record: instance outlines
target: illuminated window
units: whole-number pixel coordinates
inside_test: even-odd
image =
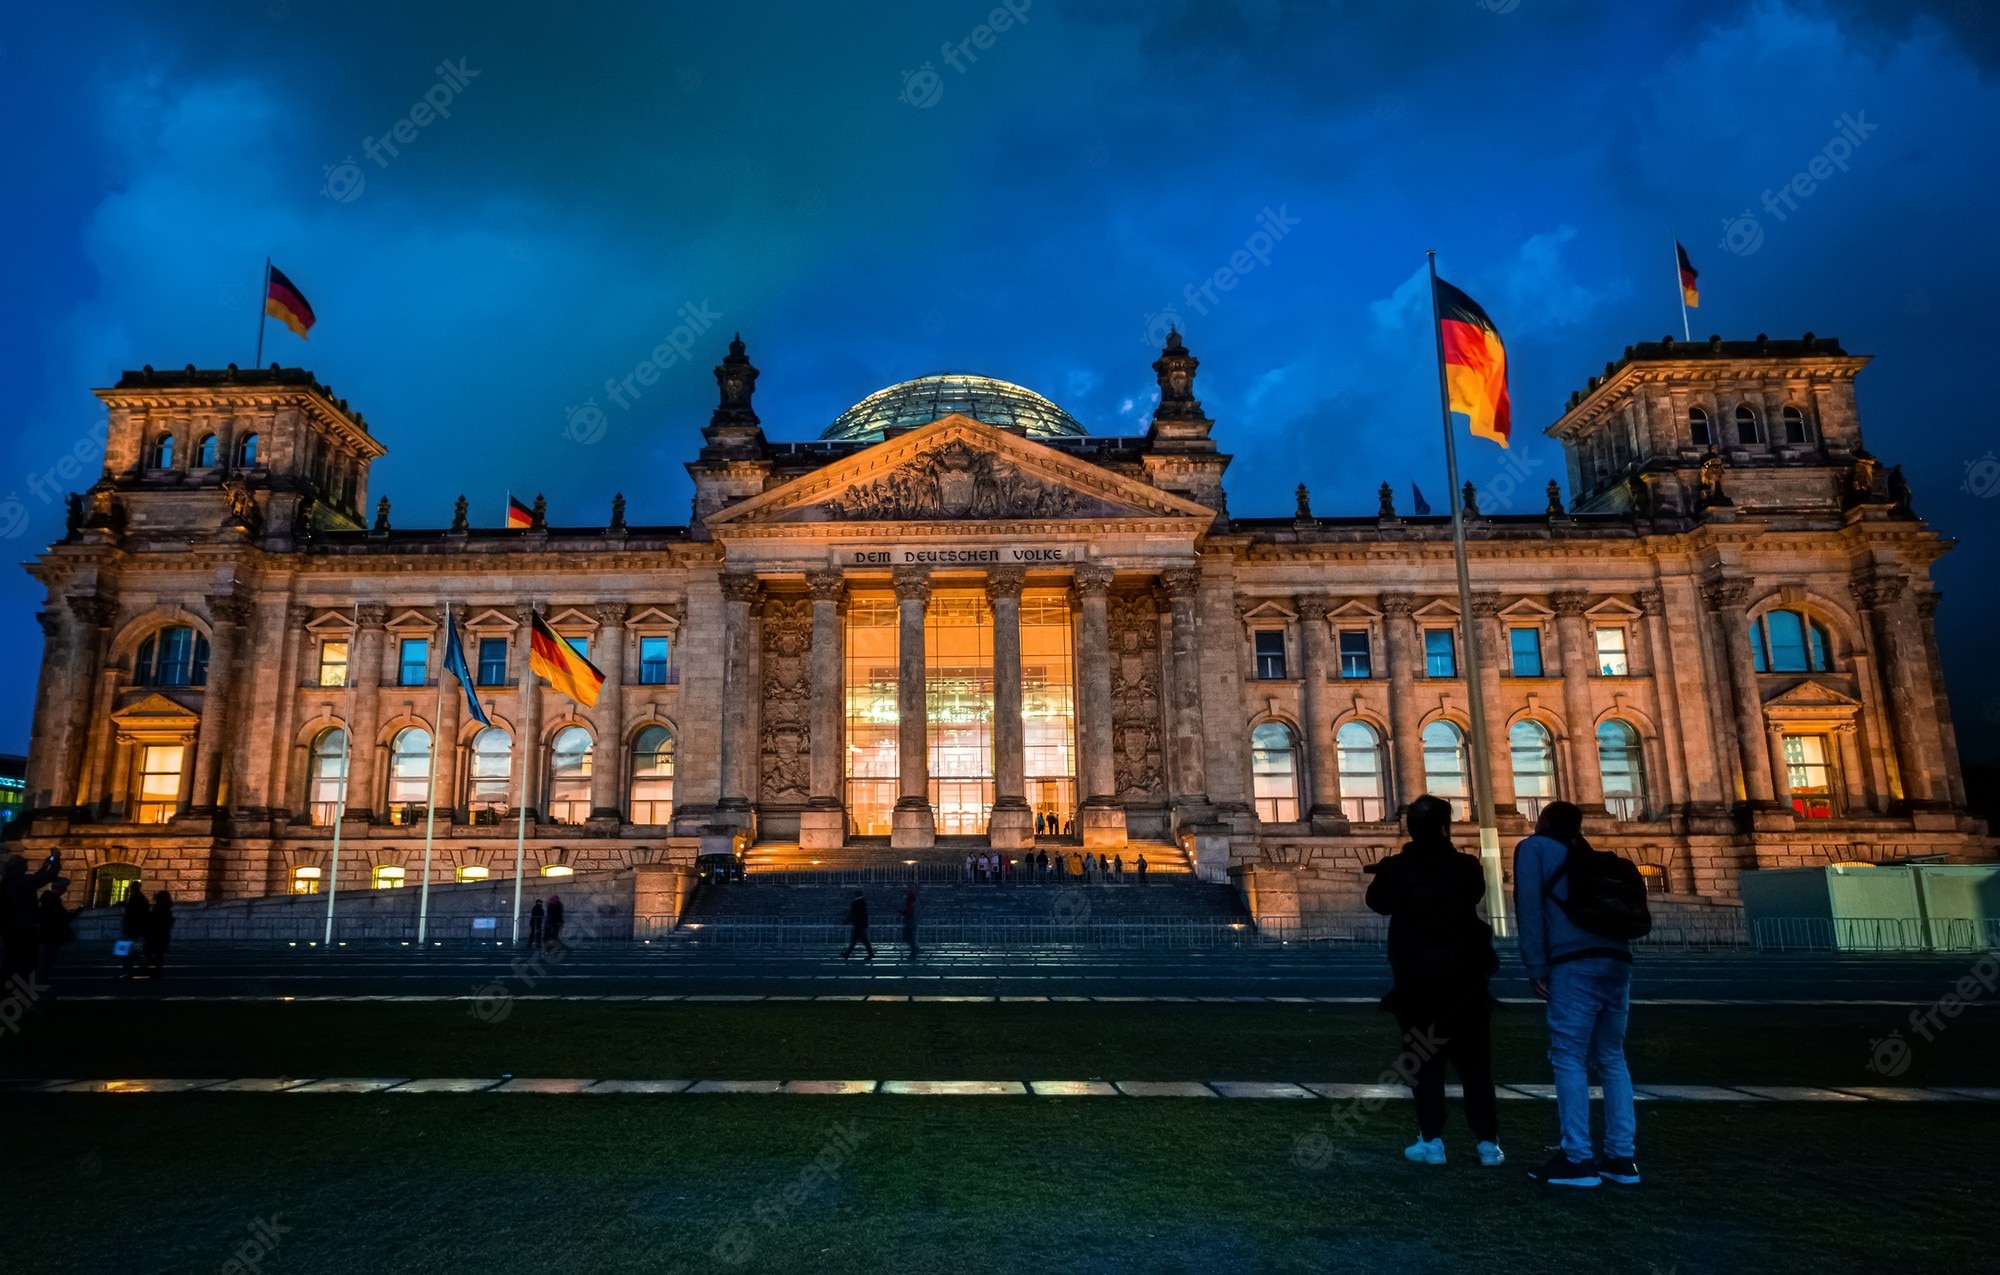
[[[1788,785],[1794,810],[1799,816],[1810,819],[1832,818],[1834,813],[1833,769],[1826,735],[1787,735],[1782,738]]]
[[[142,746],[140,751],[139,798],[135,823],[165,823],[170,821],[178,809],[186,751],[185,744],[152,744]]]
[[[330,826],[338,815],[345,796],[349,751],[346,732],[338,727],[321,732],[312,743],[309,776],[308,811],[310,822],[318,826]]]
[[[1338,636],[1340,663],[1340,676],[1344,679],[1365,679],[1372,676],[1372,663],[1369,636],[1367,630],[1341,630]]]
[[[217,439],[215,434],[207,433],[198,441],[194,455],[193,467],[200,469],[212,468],[216,465],[217,451]]]
[[[374,868],[371,875],[372,884],[374,889],[395,889],[404,887],[406,874],[403,866],[381,865]]]
[[[663,726],[649,726],[634,739],[630,796],[630,823],[646,825],[665,825],[671,822],[673,801],[674,747],[672,736]]]
[[[1688,414],[1690,433],[1694,445],[1701,447],[1712,446],[1715,441],[1709,415],[1705,410],[1699,407],[1690,407]]]
[[[134,677],[136,685],[172,687],[205,685],[210,651],[208,639],[188,626],[174,626],[162,630],[142,641],[135,659]]]
[[[236,468],[254,468],[258,464],[259,450],[259,436],[252,432],[242,437],[236,445],[234,464]]]
[[[1265,722],[1252,731],[1252,769],[1254,806],[1260,821],[1268,823],[1295,823],[1299,817],[1299,798],[1297,752],[1294,735],[1289,726],[1279,722]]]
[[[392,743],[387,793],[391,823],[408,824],[424,819],[429,798],[429,780],[431,760],[431,734],[421,727],[410,727],[398,732]]]
[[[1794,610],[1774,610],[1754,620],[1751,626],[1753,664],[1757,672],[1820,672],[1828,670],[1828,638],[1825,628]]]
[[[322,875],[322,871],[319,867],[310,866],[295,868],[292,874],[291,885],[291,893],[295,895],[313,895],[320,892]]]
[[[106,863],[94,870],[92,885],[92,899],[95,907],[121,906],[129,895],[140,888],[141,878],[140,870],[134,865],[123,863]]]
[[[1546,727],[1530,719],[1514,723],[1509,732],[1510,756],[1516,808],[1531,820],[1556,796],[1555,773],[1552,739]]]
[[[1511,660],[1511,672],[1513,677],[1541,677],[1543,673],[1541,646],[1541,630],[1537,627],[1518,627],[1509,629],[1509,645]]]
[[[467,806],[474,823],[496,817],[508,808],[511,785],[511,738],[505,730],[497,727],[486,727],[473,740],[467,784]]]
[[[345,640],[324,640],[320,643],[318,685],[325,687],[341,687],[347,685],[349,662],[349,642]]]
[[[1629,673],[1626,646],[1626,631],[1625,627],[1607,626],[1597,628],[1595,632],[1597,653],[1597,671],[1601,676],[1625,676]]]
[[[580,824],[588,818],[591,806],[592,741],[588,731],[581,727],[571,726],[557,733],[551,747],[550,776],[548,799],[548,817],[553,823]]]
[[[991,608],[982,590],[936,590],[926,608],[925,637],[927,736],[930,778],[929,795],[938,835],[984,835],[994,795],[992,722],[993,714],[993,637]]]
[[[398,685],[409,687],[425,686],[428,663],[428,638],[407,638],[401,640],[399,646]]]
[[[1372,726],[1362,721],[1350,721],[1339,728],[1336,736],[1341,803],[1345,816],[1352,822],[1377,822],[1385,817],[1385,769],[1380,736]]]
[[[1075,819],[1077,804],[1075,733],[1075,691],[1072,643],[1072,611],[1066,591],[1029,590],[1022,595],[1020,614],[1022,701],[1026,799],[1037,815],[1052,815],[1061,827]]]
[[[1285,644],[1285,636],[1282,630],[1261,630],[1254,633],[1254,644],[1256,677],[1261,680],[1284,680],[1287,674]]]
[[[545,864],[540,870],[540,875],[546,878],[567,878],[574,876],[574,869],[570,865],[562,864]]]
[[[1427,678],[1451,678],[1456,676],[1455,639],[1451,629],[1427,629],[1424,633],[1424,642]]]
[[[892,595],[852,593],[847,610],[845,667],[847,808],[852,835],[887,836],[891,831],[892,811],[897,798],[899,767],[898,736],[899,707],[898,694],[898,606]]]
[[[1453,723],[1439,718],[1424,727],[1421,735],[1425,777],[1426,793],[1450,801],[1453,819],[1463,821],[1470,817],[1464,733]]]
[[[490,869],[484,865],[469,864],[460,866],[456,872],[456,880],[462,883],[484,881],[490,877]]]
[[[1619,821],[1632,821],[1644,818],[1647,798],[1643,758],[1637,731],[1627,723],[1617,719],[1607,719],[1597,729],[1599,765],[1606,808]]]

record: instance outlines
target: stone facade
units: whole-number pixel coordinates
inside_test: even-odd
[[[1986,830],[1969,816],[1934,643],[1931,565],[1948,546],[1913,513],[1907,488],[1862,448],[1852,381],[1865,362],[1826,339],[1630,346],[1549,428],[1569,455],[1572,508],[1467,514],[1473,614],[1461,625],[1448,518],[1399,516],[1387,491],[1375,516],[1315,518],[1303,489],[1294,519],[1231,519],[1221,485],[1228,462],[1193,391],[1197,361],[1175,334],[1155,365],[1162,402],[1143,437],[1038,437],[956,413],[875,441],[772,443],[751,405],[758,375],[739,340],[716,371],[722,397],[693,462],[696,522],[683,528],[626,526],[621,495],[597,527],[500,528],[408,529],[393,527],[386,498],[366,518],[369,464],[385,450],[361,417],[303,370],[134,372],[100,394],[110,418],[103,478],[73,502],[68,533],[29,568],[48,591],[26,813],[14,826],[33,854],[58,847],[100,886],[132,871],[183,896],[222,900],[317,888],[331,877],[337,824],[342,890],[421,872],[428,757],[409,741],[437,736],[433,880],[496,880],[527,873],[677,863],[775,842],[862,859],[923,853],[938,840],[924,645],[943,593],[973,598],[991,626],[990,840],[1014,848],[1044,835],[1024,767],[1024,598],[1058,597],[1072,621],[1074,733],[1064,831],[1086,846],[1168,842],[1237,879],[1262,916],[1300,915],[1354,905],[1363,866],[1396,844],[1395,812],[1418,792],[1463,782],[1468,657],[1477,652],[1501,840],[1525,835],[1536,803],[1556,795],[1584,805],[1594,840],[1634,855],[1668,894],[1733,902],[1742,871],[1915,856],[1987,858]],[[864,595],[893,615],[893,825],[880,840],[853,831],[845,625]],[[606,678],[596,706],[581,708],[527,671],[524,646],[531,609],[585,647]],[[447,601],[497,736],[486,736],[441,664]]]

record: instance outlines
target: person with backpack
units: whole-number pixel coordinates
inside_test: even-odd
[[[1413,1090],[1419,1137],[1405,1152],[1407,1160],[1441,1166],[1446,1158],[1442,1137],[1446,1116],[1445,1070],[1454,1067],[1462,1083],[1464,1108],[1482,1167],[1498,1167],[1506,1159],[1498,1141],[1498,1115],[1491,1054],[1492,999],[1488,980],[1499,969],[1490,926],[1477,914],[1487,889],[1480,859],[1455,849],[1448,838],[1450,804],[1428,793],[1411,802],[1404,815],[1411,841],[1400,852],[1372,865],[1365,901],[1370,910],[1389,917],[1387,952],[1394,983],[1382,1006],[1396,1015],[1408,1055],[1416,1064],[1408,1082]]]
[[[1541,810],[1534,834],[1517,845],[1514,864],[1515,914],[1521,954],[1532,992],[1545,1001],[1562,1147],[1549,1161],[1529,1175],[1532,1180],[1554,1186],[1596,1187],[1605,1181],[1635,1186],[1641,1181],[1635,1158],[1636,1121],[1632,1083],[1624,1054],[1632,963],[1630,942],[1651,930],[1644,882],[1631,860],[1592,847],[1582,834],[1582,811],[1572,803],[1554,800]],[[1589,1072],[1596,1070],[1604,1099],[1603,1156],[1592,1155]]]

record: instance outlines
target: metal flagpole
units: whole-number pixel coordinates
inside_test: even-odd
[[[526,742],[518,737],[527,720],[526,696],[539,694],[531,665],[527,664],[532,647],[532,621],[533,609],[531,604],[531,620],[526,643],[520,651],[524,664],[525,690],[517,713],[516,738],[516,751],[520,758],[520,778],[517,799],[517,836],[514,879],[515,883],[512,923],[512,946],[519,946],[524,862],[525,822],[527,810],[528,771],[533,755]]]
[[[271,259],[267,257],[262,287],[259,298],[258,305],[260,315],[255,358],[252,366],[261,368],[261,351],[267,315],[266,306],[268,300],[271,265]]]
[[[1691,333],[1685,295],[1685,284],[1681,277],[1681,266],[1680,262],[1682,249],[1675,230],[1673,239],[1674,257],[1674,275],[1683,319],[1684,341],[1691,343]]]
[[[335,904],[337,892],[341,835],[348,789],[353,721],[353,658],[359,645],[360,629],[358,599],[355,604],[355,619],[351,638],[347,670],[343,675],[348,692],[349,710],[347,721],[343,724],[340,763],[340,787],[335,811],[324,945],[333,945]]]
[[[1471,740],[1467,749],[1472,768],[1474,810],[1479,826],[1480,859],[1486,876],[1488,916],[1497,934],[1508,933],[1506,902],[1494,811],[1491,773],[1476,628],[1473,615],[1465,545],[1463,505],[1455,454],[1455,431],[1452,420],[1433,250],[1427,252],[1438,365],[1456,574],[1464,655],[1464,669]]]
[[[444,683],[444,672],[441,653],[437,679],[437,693],[433,719],[427,791],[427,807],[422,880],[420,884],[420,902],[416,941],[422,945],[426,938],[429,891],[435,818],[435,784],[438,756],[444,744],[440,737]],[[447,599],[445,606],[445,633],[449,633],[451,620],[450,603]]]

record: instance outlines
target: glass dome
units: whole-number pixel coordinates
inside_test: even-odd
[[[1030,438],[1081,437],[1088,431],[1068,413],[1048,399],[1024,387],[998,379],[963,373],[947,373],[915,378],[875,392],[842,413],[820,437],[828,441],[880,441],[886,429],[920,426],[955,412],[995,426],[1021,427]]]

